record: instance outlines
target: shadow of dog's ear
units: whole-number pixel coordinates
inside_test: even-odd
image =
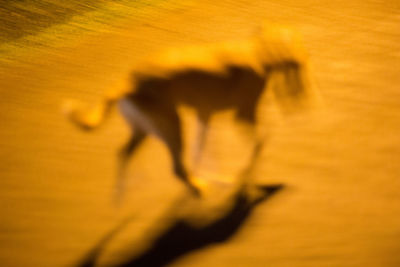
[[[250,194],[251,200],[252,198],[252,205],[256,205],[268,199],[284,188],[284,184],[278,184],[274,185],[256,185]]]

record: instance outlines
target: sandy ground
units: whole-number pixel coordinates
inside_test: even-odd
[[[127,74],[132,63],[149,54],[164,47],[193,43],[203,43],[248,36],[264,19],[294,25],[301,31],[313,65],[313,76],[327,107],[315,116],[301,115],[277,119],[277,112],[263,104],[260,127],[267,133],[267,141],[253,177],[262,183],[284,183],[287,187],[269,201],[259,206],[249,220],[229,242],[194,252],[176,261],[172,266],[400,266],[400,138],[400,4],[396,1],[206,1],[156,1],[151,5],[127,6],[117,2],[106,2],[98,8],[72,17],[62,23],[38,30],[34,34],[3,43],[0,47],[0,156],[0,265],[5,266],[70,266],[77,263],[108,231],[128,216],[134,216],[127,227],[113,240],[103,258],[108,263],[135,248],[146,229],[156,221],[185,188],[172,176],[167,151],[159,141],[150,138],[132,161],[125,201],[117,208],[112,202],[117,150],[129,136],[128,129],[116,112],[103,128],[90,134],[80,132],[63,118],[60,112],[60,103],[67,98],[77,98],[89,102],[95,101],[103,91]],[[216,115],[211,137],[207,144],[209,164],[203,166],[217,173],[240,162],[240,148],[222,142],[231,126],[219,124],[225,114]],[[188,120],[187,141],[190,136],[190,114]],[[106,15],[121,13],[121,17]]]

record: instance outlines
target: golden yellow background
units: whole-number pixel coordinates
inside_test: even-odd
[[[0,266],[69,266],[76,263],[112,228],[128,216],[134,216],[128,226],[112,243],[102,261],[110,262],[127,248],[136,246],[142,234],[169,206],[184,188],[171,173],[168,155],[162,144],[155,139],[149,139],[131,163],[126,199],[120,207],[116,208],[111,199],[115,176],[116,150],[128,139],[129,131],[117,113],[98,131],[89,134],[81,132],[65,120],[60,111],[60,105],[65,98],[78,98],[89,103],[95,101],[107,88],[127,74],[134,61],[165,47],[194,43],[205,43],[249,36],[264,19],[293,25],[301,31],[313,65],[312,76],[325,101],[326,109],[312,118],[302,115],[276,119],[278,113],[266,107],[264,122],[268,138],[254,176],[263,183],[284,183],[288,187],[259,208],[232,240],[224,244],[197,251],[178,260],[174,266],[400,266],[400,5],[398,1],[309,1],[246,1],[242,0],[200,1],[114,1],[88,2],[86,7],[73,1],[66,4],[59,1],[52,7],[47,1],[33,2],[7,2],[1,7],[0,82]],[[231,158],[216,140],[223,140],[229,125],[219,130],[217,123],[213,135],[221,150],[213,151],[212,138],[209,147],[217,165],[208,168],[228,168]],[[52,11],[67,10],[61,15]]]

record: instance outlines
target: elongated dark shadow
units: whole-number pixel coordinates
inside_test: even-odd
[[[95,247],[92,248],[81,262],[77,264],[77,266],[82,267],[91,267],[96,265],[96,262],[99,257],[102,253],[107,244],[121,231],[130,223],[133,218],[133,216],[131,216],[125,219],[109,232],[97,243]]]
[[[255,186],[255,189],[259,192],[256,197],[250,194],[245,188],[237,193],[234,199],[234,202],[230,210],[222,217],[203,227],[199,228],[192,226],[183,219],[178,219],[154,240],[151,247],[140,255],[137,255],[115,266],[121,267],[138,266],[165,266],[171,263],[180,257],[196,250],[201,249],[210,245],[228,241],[241,227],[249,217],[257,205],[269,199],[276,193],[283,188],[283,185],[269,185],[265,186]],[[84,267],[95,266],[96,259],[101,253],[102,247],[104,247],[109,240],[111,235],[113,235],[119,230],[113,230],[110,234],[99,243],[79,266]]]

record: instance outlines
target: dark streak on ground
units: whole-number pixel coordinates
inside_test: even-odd
[[[177,259],[193,251],[204,248],[212,244],[217,244],[226,242],[238,231],[252,213],[255,207],[268,199],[284,187],[281,185],[273,185],[269,186],[260,186],[256,187],[263,193],[256,198],[249,197],[248,192],[244,189],[239,191],[230,210],[224,216],[213,222],[203,227],[199,228],[193,226],[181,218],[178,219],[159,236],[152,242],[152,246],[141,254],[133,257],[115,266],[122,267],[147,266],[165,266],[171,263]],[[123,229],[126,225],[126,220],[104,237],[90,252],[86,257],[78,266],[83,267],[89,267],[96,266],[96,262],[102,252],[104,247],[110,242],[114,235]],[[183,203],[178,203],[179,207]]]

